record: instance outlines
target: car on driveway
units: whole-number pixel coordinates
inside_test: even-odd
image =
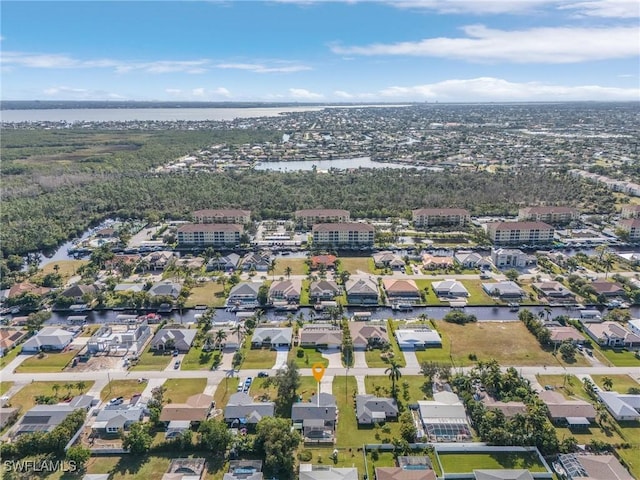
[[[180,363],[181,363],[178,359],[174,364],[174,369],[179,369],[180,367]]]
[[[266,372],[262,371],[258,373],[257,377],[260,378],[264,378],[269,377],[269,376],[268,372]]]

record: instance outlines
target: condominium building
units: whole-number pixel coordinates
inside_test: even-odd
[[[554,235],[554,228],[546,223],[540,222],[496,222],[487,224],[487,233],[495,245],[514,244],[539,244],[552,243]]]
[[[618,228],[628,233],[629,237],[629,240],[635,241],[640,240],[640,219],[636,218],[627,218],[629,219],[620,220],[618,223]]]
[[[186,224],[180,227],[177,231],[177,240],[180,245],[197,245],[202,246],[206,245],[217,246],[233,246],[239,244],[243,229],[242,225],[232,224],[198,223],[196,224]]]
[[[192,212],[196,223],[213,224],[245,224],[250,223],[251,211],[247,210],[233,209],[206,209]]]
[[[371,225],[363,223],[349,222],[343,222],[341,223],[321,223],[313,225],[312,232],[314,245],[337,246],[361,246],[372,247],[374,243],[375,228]]]
[[[560,225],[569,223],[573,221],[579,220],[580,214],[578,210],[574,208],[558,206],[542,206],[538,207],[526,207],[519,210],[518,218],[522,221],[526,221],[543,222],[556,225]]]
[[[424,208],[422,209],[417,209],[412,211],[412,218],[416,227],[426,227],[436,225],[464,225],[470,222],[470,215],[468,211],[464,209],[454,208]]]
[[[307,228],[315,224],[322,223],[350,222],[350,211],[339,209],[306,209],[304,210],[299,210],[294,213],[296,222],[304,228]]]
[[[626,205],[623,205],[621,209],[621,217],[625,219],[634,218],[639,218],[640,216],[640,205],[634,204],[630,204]]]

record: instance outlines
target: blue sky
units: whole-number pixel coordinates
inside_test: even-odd
[[[124,100],[344,102],[618,100],[640,100],[640,2],[636,0],[480,0],[316,1],[312,0],[244,1],[95,1],[1,1],[1,95],[4,100]]]

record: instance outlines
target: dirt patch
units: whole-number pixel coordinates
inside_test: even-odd
[[[123,356],[110,356],[104,355],[102,356],[93,356],[86,362],[80,362],[79,360],[75,367],[68,366],[65,371],[83,372],[92,371],[97,371],[111,369],[116,369],[123,366]]]

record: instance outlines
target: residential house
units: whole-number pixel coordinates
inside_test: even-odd
[[[227,255],[219,257],[214,257],[209,260],[207,264],[206,271],[221,271],[225,272],[234,271],[238,266],[240,261],[240,257],[237,253],[232,253]]]
[[[74,337],[74,333],[58,327],[43,327],[38,333],[27,340],[22,345],[21,351],[24,353],[36,353],[42,351],[62,351],[70,344]]]
[[[425,326],[417,328],[400,328],[395,330],[394,334],[401,350],[420,350],[431,347],[442,347],[442,341],[438,332]]]
[[[178,438],[185,432],[191,429],[191,421],[187,420],[174,420],[168,422],[165,432],[165,439],[169,440]]]
[[[12,424],[18,418],[19,414],[19,409],[11,407],[0,407],[0,430],[4,429],[8,424]]]
[[[560,303],[570,303],[575,302],[576,299],[574,294],[561,283],[556,281],[545,281],[532,284],[533,289],[541,296],[545,297],[549,302]]]
[[[336,265],[337,257],[334,255],[326,254],[324,255],[315,255],[310,258],[310,269],[313,270],[325,269],[326,270],[334,270]]]
[[[148,268],[155,270],[162,270],[168,266],[177,256],[173,251],[156,251],[158,252],[153,252],[143,257],[141,261],[141,265],[148,265]]]
[[[350,222],[350,211],[339,209],[306,209],[296,211],[294,214],[296,222],[303,228],[306,229],[318,223],[337,223]]]
[[[384,278],[382,282],[383,288],[390,303],[397,302],[419,303],[421,299],[420,291],[415,282],[416,281],[411,280],[388,278]]]
[[[433,400],[421,400],[417,402],[421,419],[428,442],[459,442],[470,441],[472,437],[466,413],[463,403],[455,393],[443,391],[434,393]]]
[[[358,469],[354,467],[338,467],[322,465],[303,464],[305,463],[299,465],[299,471],[298,480],[359,480]]]
[[[329,280],[317,280],[310,283],[309,294],[311,303],[316,303],[322,301],[330,301],[342,293],[342,289],[335,281]]]
[[[616,348],[640,349],[640,336],[628,330],[622,325],[616,322],[609,321],[605,321],[601,323],[585,323],[583,324],[587,334],[601,346]]]
[[[494,265],[498,268],[522,268],[535,261],[531,256],[518,249],[501,248],[491,249],[491,259]]]
[[[503,282],[486,283],[482,283],[483,290],[490,296],[506,300],[519,300],[526,296],[525,291],[512,281],[501,281]]]
[[[251,211],[249,210],[235,209],[206,209],[202,210],[193,211],[192,215],[196,223],[211,224],[239,224],[244,225],[250,223]]]
[[[397,467],[375,467],[375,480],[436,480],[437,478],[430,458],[426,456],[413,455],[409,456],[399,456],[397,459]]]
[[[618,221],[618,228],[623,231],[627,233],[629,240],[634,242],[640,240],[640,218],[630,218]]]
[[[190,329],[166,327],[159,330],[152,339],[150,345],[151,350],[161,351],[168,350],[177,350],[181,352],[187,352],[191,347],[197,333],[197,329]]]
[[[611,282],[604,280],[596,280],[590,284],[593,289],[598,296],[602,295],[606,297],[624,297],[626,294],[624,288],[615,282]]]
[[[380,348],[389,343],[389,338],[386,325],[367,322],[348,322],[348,325],[354,349],[357,350],[365,350],[369,348]]]
[[[291,417],[294,428],[301,430],[306,443],[307,442],[333,442],[337,419],[337,404],[334,396],[327,393],[320,393],[306,402],[298,402],[293,404],[291,413]]]
[[[487,233],[494,244],[498,245],[521,244],[547,244],[552,242],[554,237],[554,229],[552,226],[542,222],[492,222],[487,225]]]
[[[271,303],[282,302],[293,304],[299,303],[302,289],[302,279],[287,279],[279,281],[277,280],[272,283],[269,289],[269,300]]]
[[[435,256],[427,253],[422,255],[422,262],[423,268],[429,270],[446,269],[453,268],[455,264],[454,258],[450,256]]]
[[[26,412],[20,420],[16,428],[13,432],[13,436],[18,436],[24,434],[40,432],[45,433],[51,432],[54,428],[60,424],[73,412],[78,408],[68,404],[57,404],[55,405],[36,405]]]
[[[101,434],[116,434],[119,432],[128,430],[132,424],[142,421],[144,416],[144,410],[142,406],[126,404],[108,405],[98,412],[94,422],[91,426],[92,431]]]
[[[396,420],[398,416],[398,406],[396,400],[392,398],[377,397],[373,395],[356,395],[356,415],[358,424],[365,425],[370,425],[376,423],[383,423],[390,420]]]
[[[473,480],[533,480],[536,478],[528,469],[473,469]],[[550,473],[546,473],[544,478],[552,478]]]
[[[147,321],[136,324],[125,324],[119,325],[107,324],[100,327],[90,338],[87,343],[87,352],[91,354],[101,353],[108,353],[112,354],[125,352],[127,351],[140,352],[147,340],[151,337],[152,333]]]
[[[462,283],[456,280],[450,279],[446,279],[438,282],[432,282],[432,288],[435,294],[439,297],[468,297],[469,293]]]
[[[66,289],[60,293],[61,296],[72,299],[76,303],[83,302],[85,297],[93,295],[96,293],[96,287],[93,285],[88,285],[76,284]]]
[[[314,246],[353,247],[363,247],[368,248],[373,247],[375,233],[375,229],[371,224],[356,222],[347,222],[343,223],[322,223],[314,224],[312,228],[313,242]]]
[[[145,285],[141,283],[120,283],[114,286],[114,293],[120,293],[127,292],[136,293],[144,291]]]
[[[268,255],[260,253],[250,252],[243,257],[242,262],[242,271],[252,271],[265,272],[269,270],[272,263],[271,259]]]
[[[598,396],[607,409],[617,421],[635,421],[640,420],[640,395],[636,394],[621,394],[615,391],[609,392],[598,389],[597,392]]]
[[[233,287],[230,291],[227,301],[227,306],[230,307],[234,306],[241,307],[258,307],[258,295],[261,283],[255,282],[241,282]]]
[[[521,401],[508,401],[506,402],[497,400],[484,392],[476,392],[473,399],[481,398],[482,402],[487,410],[499,411],[507,418],[512,418],[517,415],[525,415],[527,411],[526,405]]]
[[[403,270],[405,267],[405,263],[403,259],[398,255],[390,251],[383,251],[375,253],[372,255],[374,262],[376,268],[390,268],[396,270]]]
[[[167,471],[161,478],[161,480],[202,480],[206,473],[206,460],[203,458],[173,458]]]
[[[470,223],[470,214],[466,209],[452,208],[420,208],[412,211],[412,219],[416,227],[427,227],[435,225],[446,225],[463,226],[466,224]]]
[[[11,350],[26,336],[27,332],[23,330],[19,330],[14,328],[0,328],[0,357],[4,356]]]
[[[571,426],[586,426],[595,421],[597,413],[592,404],[582,399],[574,399],[568,400],[560,393],[548,390],[544,390],[538,394],[547,407],[549,412],[549,416],[553,422]]]
[[[525,221],[544,222],[553,225],[562,225],[570,223],[573,221],[578,221],[580,217],[580,212],[574,208],[559,206],[542,206],[538,207],[529,207],[519,208],[518,220]]]
[[[478,253],[471,251],[457,251],[454,255],[454,260],[464,268],[471,269],[490,270],[493,264],[490,258],[482,256]]]
[[[614,455],[610,454],[599,454],[595,455],[578,453],[558,455],[558,461],[566,475],[567,480],[583,480],[587,478],[590,480],[633,480],[633,476],[626,470]]]
[[[271,401],[266,402],[260,401],[255,401],[251,396],[246,393],[241,392],[237,392],[230,397],[224,411],[224,419],[226,423],[233,427],[240,427],[250,425],[255,426],[263,417],[274,417],[275,403]]]
[[[149,289],[148,293],[150,297],[159,296],[169,296],[177,299],[182,289],[182,285],[168,280],[164,280],[155,284]]]
[[[633,333],[640,336],[640,319],[632,319],[628,321],[626,325],[629,330]]]
[[[181,257],[175,260],[175,267],[181,268],[185,268],[191,270],[200,270],[203,266],[205,262],[205,258],[198,256],[193,256],[187,255],[189,256]]]
[[[263,328],[259,327],[254,330],[251,344],[252,348],[260,348],[264,347],[277,348],[291,348],[293,329],[290,327],[276,328],[278,327],[267,327]]]
[[[180,226],[177,230],[177,240],[179,245],[215,246],[219,247],[239,245],[241,236],[244,230],[243,226],[238,224],[206,223],[198,223],[194,224],[187,224]]]
[[[104,262],[105,269],[109,270],[111,269],[120,271],[121,267],[125,265],[130,265],[135,267],[140,261],[141,259],[140,255],[116,254],[113,258],[109,259]]]
[[[262,461],[258,460],[231,460],[229,466],[229,471],[223,475],[223,480],[263,480],[262,465]]]
[[[12,298],[18,297],[27,293],[31,293],[35,295],[42,296],[48,294],[51,290],[51,288],[38,286],[29,282],[20,282],[12,285],[7,294],[7,298],[11,299]]]
[[[347,300],[348,304],[359,305],[377,305],[379,300],[378,283],[371,277],[351,277],[346,283],[345,288],[347,296]]]
[[[328,324],[314,323],[315,324],[304,325],[299,332],[299,344],[303,347],[330,348],[334,348],[341,347],[342,343],[342,328]]]
[[[188,422],[193,426],[207,419],[214,404],[213,400],[213,396],[202,393],[190,396],[184,403],[171,403],[164,405],[160,414],[159,420],[165,423],[169,427],[172,422]],[[175,423],[172,428],[179,427]]]
[[[570,342],[574,344],[582,344],[585,340],[581,333],[574,327],[570,325],[564,326],[560,325],[555,322],[551,322],[551,324],[545,322],[544,326],[551,332],[550,342],[557,346],[565,342]]]
[[[620,215],[622,219],[636,218],[640,218],[640,205],[636,204],[628,204],[622,206]]]

